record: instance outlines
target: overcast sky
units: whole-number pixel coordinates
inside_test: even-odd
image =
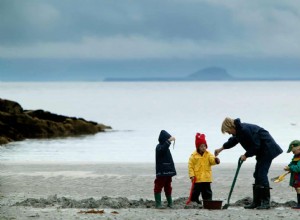
[[[145,61],[149,60],[169,63],[178,61],[182,63],[189,60],[195,60],[200,63],[205,60],[209,64],[214,65],[214,60],[226,66],[234,68],[234,62],[239,62],[240,68],[246,67],[252,63],[260,60],[258,67],[266,69],[281,60],[287,66],[292,69],[291,75],[300,70],[298,63],[300,56],[300,5],[299,0],[160,0],[0,0],[0,59],[5,60],[36,59],[91,60],[103,63]],[[266,67],[262,66],[265,61]]]

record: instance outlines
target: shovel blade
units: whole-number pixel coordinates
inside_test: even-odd
[[[271,179],[273,182],[278,183],[284,180],[285,176],[290,173],[288,172],[286,173],[285,173],[279,176],[275,177]]]
[[[284,176],[280,176],[275,180],[273,181],[276,183],[278,183],[284,180]]]
[[[230,204],[226,204],[221,208],[224,209],[228,209],[229,205]]]
[[[270,179],[272,180],[270,181],[274,182],[281,176],[277,176]]]

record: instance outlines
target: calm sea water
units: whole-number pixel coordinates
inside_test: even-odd
[[[235,118],[239,117],[244,122],[257,124],[268,130],[285,152],[289,143],[294,139],[300,139],[300,82],[265,82],[140,82],[136,83],[126,82],[119,82],[37,83],[8,83],[0,82],[0,98],[14,100],[21,104],[24,109],[42,109],[53,113],[83,118],[112,126],[113,130],[108,132],[87,136],[46,140],[27,140],[20,142],[11,143],[0,148],[0,160],[4,162],[77,162],[83,163],[96,162],[130,162],[134,163],[139,162],[154,163],[155,157],[155,148],[160,130],[164,129],[177,138],[175,147],[171,149],[175,162],[186,163],[190,155],[194,150],[194,137],[196,132],[206,133],[207,138],[208,150],[212,152],[227,140],[229,136],[221,133],[220,128],[223,119],[227,116]],[[239,145],[230,150],[224,151],[220,154],[221,163],[237,162],[239,156],[245,152]],[[288,163],[293,155],[284,153],[275,159],[274,163]],[[254,158],[248,158],[249,163],[255,162]]]

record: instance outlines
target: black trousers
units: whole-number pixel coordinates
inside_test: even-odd
[[[268,173],[272,162],[272,159],[267,155],[259,155],[261,156],[256,156],[256,161],[255,170],[253,174],[253,176],[255,180],[255,185],[266,186],[264,187],[269,187]]]
[[[212,196],[211,183],[209,182],[202,182],[200,183],[195,183],[194,185],[194,189],[193,189],[191,201],[196,201],[194,202],[200,203],[199,199],[200,193],[201,195],[203,200],[212,200]]]

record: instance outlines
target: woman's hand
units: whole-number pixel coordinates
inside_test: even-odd
[[[220,148],[215,150],[214,154],[216,155],[214,156],[218,156],[223,149],[224,151],[224,148],[222,147]]]
[[[247,157],[245,155],[241,155],[240,158],[242,161],[246,161]]]

